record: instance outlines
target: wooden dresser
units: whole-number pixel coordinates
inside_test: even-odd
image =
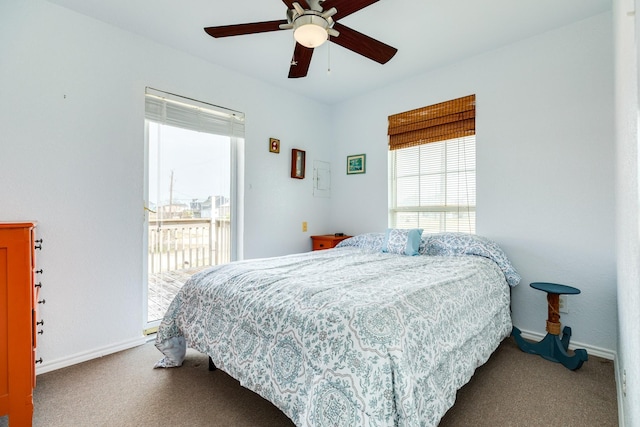
[[[36,319],[39,287],[35,283],[35,251],[40,248],[41,241],[35,241],[36,222],[9,223],[0,222],[0,417],[8,415],[9,427],[32,426],[33,408],[33,390],[35,386]]]
[[[320,250],[329,249],[334,247],[343,240],[352,237],[348,235],[339,236],[335,236],[333,233],[328,235],[319,235],[311,236],[312,242],[312,250]]]

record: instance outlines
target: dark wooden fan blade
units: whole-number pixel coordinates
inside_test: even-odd
[[[333,16],[333,20],[335,21],[349,15],[362,9],[378,1],[379,0],[327,0],[322,3],[322,7],[325,11],[333,7],[337,8],[337,13]]]
[[[283,0],[283,2],[287,5],[288,9],[292,9],[293,7],[293,3],[295,2],[299,3],[302,8],[305,9],[311,9],[306,1],[307,0]]]
[[[204,28],[205,32],[214,38],[251,34],[267,32],[280,30],[280,24],[287,24],[287,20],[280,20],[276,21],[271,21],[252,23],[211,27]]]
[[[396,53],[397,49],[338,23],[335,23],[333,28],[340,32],[339,36],[335,37],[330,37],[330,41],[379,63],[384,64],[390,60]]]
[[[305,47],[298,43],[296,43],[288,77],[291,78],[298,78],[306,76],[309,68],[312,56],[314,49]]]

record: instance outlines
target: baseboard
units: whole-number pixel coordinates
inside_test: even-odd
[[[76,354],[71,356],[62,358],[55,360],[42,362],[44,363],[36,367],[36,375],[38,375],[77,364],[114,353],[125,350],[145,344],[147,341],[146,337],[142,336],[141,337],[121,342],[116,344],[93,350]]]
[[[610,350],[601,348],[578,342],[575,342],[571,340],[569,345],[569,349],[572,350],[579,348],[585,349],[589,355],[591,355],[614,361],[615,362],[617,355],[615,351]],[[541,334],[536,332],[521,330],[521,336],[525,339],[537,342],[543,339],[546,334]]]

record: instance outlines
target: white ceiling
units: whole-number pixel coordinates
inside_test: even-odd
[[[332,43],[327,43],[315,49],[307,77],[298,79],[287,78],[294,43],[291,30],[215,39],[203,32],[203,27],[285,19],[286,5],[279,0],[50,0],[54,3],[143,36],[252,77],[310,97],[327,104],[335,103],[353,96],[467,57],[491,50],[611,9],[611,0],[383,0],[342,19],[340,23],[397,48],[398,52],[387,64],[381,65]]]

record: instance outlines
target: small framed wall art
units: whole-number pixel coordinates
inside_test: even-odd
[[[347,174],[361,174],[365,173],[366,167],[366,154],[360,154],[356,155],[351,155],[347,156]]]
[[[304,179],[305,175],[305,151],[297,149],[292,149],[291,172],[291,178]]]
[[[275,138],[270,138],[269,141],[269,151],[273,153],[279,153],[280,151],[280,140]]]

